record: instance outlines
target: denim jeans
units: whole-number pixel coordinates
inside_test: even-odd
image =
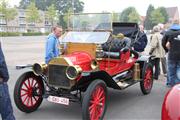
[[[173,86],[178,83],[180,83],[180,61],[168,60],[168,73],[169,85]]]
[[[7,83],[0,83],[0,112],[2,119],[3,120],[15,120],[15,118],[13,114],[13,111],[10,98],[9,93],[8,87]]]

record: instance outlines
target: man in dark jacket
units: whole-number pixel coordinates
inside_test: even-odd
[[[142,51],[143,53],[147,45],[148,41],[147,36],[144,32],[144,27],[141,25],[139,25],[139,28],[138,37],[135,43],[134,42],[134,46],[133,46],[135,51],[140,52],[141,53]]]
[[[8,70],[6,64],[4,56],[2,50],[1,45],[1,41],[0,43],[0,112],[2,119],[3,120],[15,120],[15,118],[13,114],[13,111],[10,98],[8,88],[7,82],[9,78]]]
[[[162,45],[166,52],[168,52],[168,78],[167,85],[169,86],[173,86],[178,83],[180,83],[180,50],[179,52],[180,44],[180,40],[178,36],[180,35],[180,26],[176,20],[174,23],[165,34],[162,40]]]

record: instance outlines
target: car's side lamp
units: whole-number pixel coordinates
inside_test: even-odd
[[[99,66],[97,61],[96,60],[92,60],[91,62],[91,66],[92,70],[95,70],[99,69]]]
[[[101,44],[97,44],[99,45],[96,45],[96,58],[97,60],[101,60],[102,59],[104,54],[103,55],[103,50]]]

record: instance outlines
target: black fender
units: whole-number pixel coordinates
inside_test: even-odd
[[[140,75],[141,79],[143,76],[143,72],[146,65],[150,63],[152,65],[153,64],[154,56],[148,55],[144,55],[140,56],[137,60],[136,63],[139,63],[140,65],[141,77]]]
[[[18,79],[21,77],[25,76],[27,74],[32,74],[36,76],[38,78],[36,79],[42,80],[43,84],[44,83],[43,78],[41,76],[37,76],[36,73],[35,75],[33,71],[27,71],[23,73],[23,75],[22,73]]]
[[[100,79],[104,81],[108,87],[116,89],[121,89],[117,84],[112,78],[106,71],[93,71],[91,72],[83,72],[82,75],[81,79],[80,79],[74,87],[76,87],[73,89],[83,89],[87,90],[86,89],[91,82],[95,80]]]

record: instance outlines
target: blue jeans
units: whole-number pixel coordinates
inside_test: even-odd
[[[178,83],[180,83],[180,61],[168,60],[168,73],[169,85],[173,86]]]
[[[2,119],[3,120],[15,120],[15,118],[13,114],[13,111],[10,98],[9,93],[8,87],[7,83],[0,83],[0,112]]]

